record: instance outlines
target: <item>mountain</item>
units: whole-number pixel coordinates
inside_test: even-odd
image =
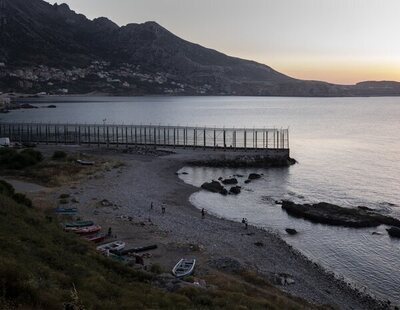
[[[65,4],[53,5],[41,0],[2,0],[0,7],[1,32],[0,59],[0,88],[4,91],[81,93],[92,92],[133,95],[146,94],[225,95],[323,96],[400,95],[400,82],[367,82],[347,86],[315,81],[306,81],[293,78],[278,72],[268,66],[251,61],[228,56],[217,51],[183,40],[156,23],[131,24],[121,27],[104,17],[90,20],[83,15],[76,13]]]

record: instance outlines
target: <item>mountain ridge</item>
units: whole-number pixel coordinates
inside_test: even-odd
[[[3,91],[44,92],[54,93],[67,90],[71,93],[82,93],[95,91],[119,95],[165,94],[184,95],[251,95],[274,96],[349,96],[400,95],[400,82],[361,82],[354,85],[338,85],[327,82],[297,79],[281,73],[267,65],[227,55],[220,52],[180,38],[154,21],[145,22],[141,24],[135,23],[120,26],[104,16],[91,20],[73,10],[66,4],[50,4],[42,0],[3,0],[5,7],[0,9],[6,23],[2,23],[0,54],[0,63],[4,63],[0,75],[0,86]]]

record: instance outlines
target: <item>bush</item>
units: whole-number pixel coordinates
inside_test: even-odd
[[[70,197],[70,195],[68,194],[61,194],[59,197],[59,199],[66,199]]]
[[[1,180],[0,181],[0,194],[2,194],[6,196],[11,197],[14,195],[15,191],[13,186],[5,181]]]
[[[63,151],[55,151],[52,156],[52,159],[55,160],[65,160],[67,158],[67,154]]]
[[[157,274],[161,274],[163,271],[162,267],[160,265],[155,263],[156,264],[152,264],[150,268],[150,272]]]
[[[43,160],[43,155],[38,151],[31,149],[26,149],[19,152],[13,149],[0,149],[0,166],[7,169],[14,169],[19,170],[31,166],[35,165]]]
[[[19,193],[17,193],[12,196],[12,197],[14,201],[20,204],[24,205],[28,207],[32,207],[33,206],[32,201],[23,194]]]

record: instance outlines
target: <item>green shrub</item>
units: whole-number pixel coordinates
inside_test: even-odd
[[[152,264],[150,268],[150,272],[157,274],[161,274],[163,271],[162,267],[159,264],[155,263],[156,264]]]
[[[24,205],[28,207],[32,207],[33,206],[32,201],[23,194],[21,193],[17,193],[12,196],[12,197],[14,201],[20,204]]]
[[[38,151],[31,149],[25,149],[19,152],[13,149],[0,149],[0,166],[7,169],[13,169],[17,170],[26,168],[27,167],[35,165],[43,160],[43,155]]]
[[[11,197],[13,196],[15,192],[14,187],[10,184],[3,180],[0,180],[0,194],[2,194],[6,196]]]
[[[67,157],[67,153],[66,153],[63,151],[55,151],[52,156],[52,159],[55,160],[65,160]]]

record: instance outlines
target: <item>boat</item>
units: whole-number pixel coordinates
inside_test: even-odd
[[[91,166],[95,164],[95,163],[94,161],[90,161],[82,160],[78,159],[77,161],[76,159],[76,162],[82,165],[84,165]]]
[[[388,233],[391,237],[395,237],[400,238],[400,228],[396,227],[391,227],[388,229],[386,229]]]
[[[92,221],[76,221],[72,222],[68,222],[64,223],[64,227],[66,228],[81,227],[85,227],[94,225],[94,222]]]
[[[174,276],[179,278],[191,275],[193,272],[195,267],[196,261],[195,259],[186,259],[182,258],[174,267],[172,270],[172,273]]]
[[[70,208],[59,207],[54,209],[54,212],[60,214],[74,214],[78,212],[78,209],[76,207]]]
[[[122,256],[127,255],[133,253],[137,253],[152,250],[157,249],[158,246],[156,245],[148,245],[150,246],[138,247],[128,249],[114,250],[110,250],[110,252],[116,255]]]
[[[88,235],[84,236],[85,239],[91,242],[96,243],[102,242],[106,239],[107,235],[104,233],[95,233],[97,234]]]
[[[93,226],[81,227],[75,227],[67,229],[64,230],[74,232],[78,234],[83,235],[93,234],[98,232],[101,230],[101,226],[97,225],[91,225]]]
[[[114,242],[107,243],[96,247],[96,249],[100,252],[104,253],[105,252],[118,251],[124,249],[126,245],[125,242],[121,241],[112,241]]]

